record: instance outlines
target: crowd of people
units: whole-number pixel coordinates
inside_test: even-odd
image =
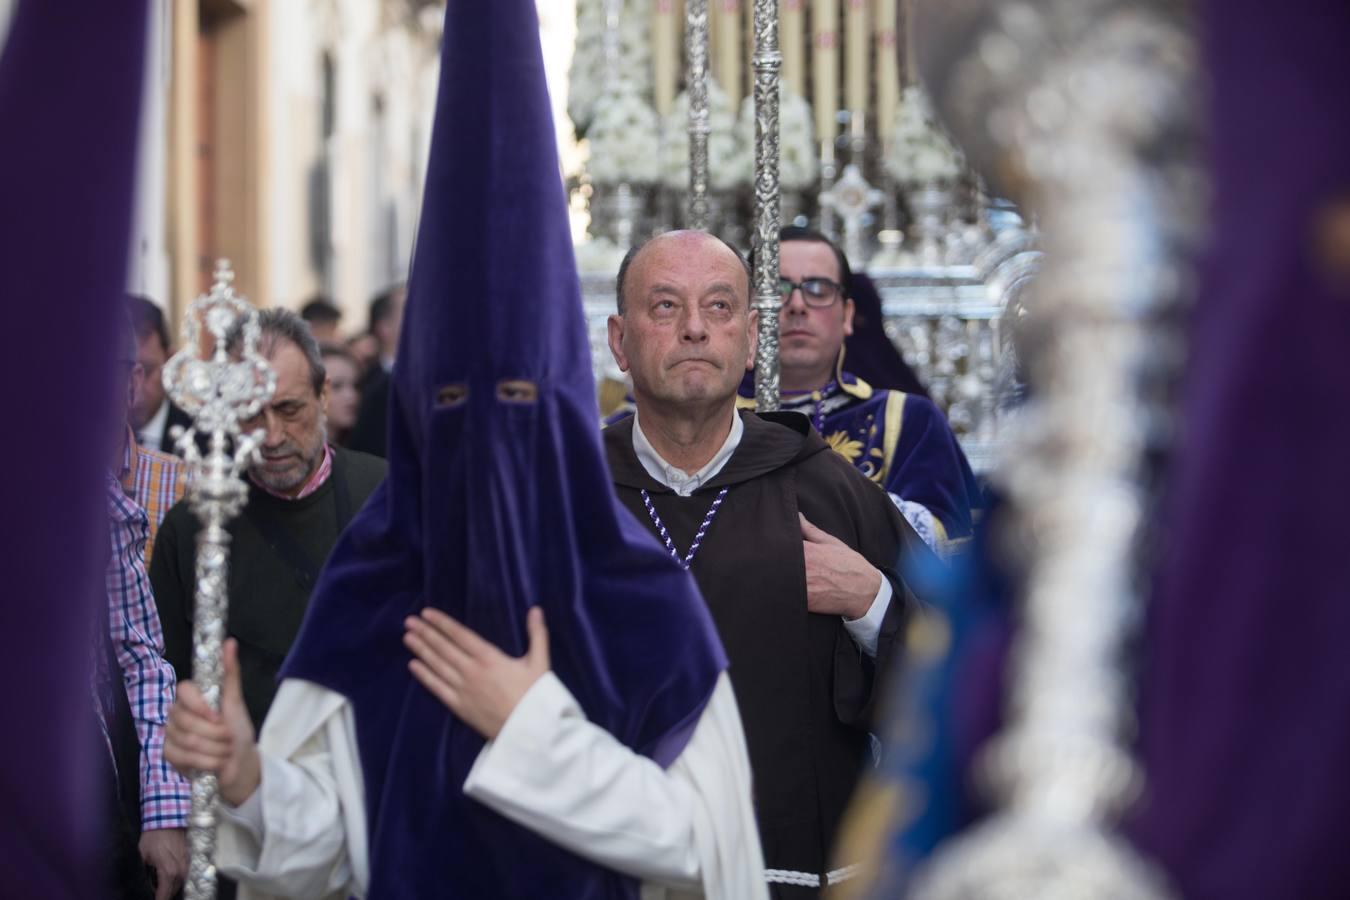
[[[619,501],[667,541],[689,549],[675,560],[694,574],[731,664],[749,675],[725,685],[722,710],[704,710],[719,756],[730,752],[731,770],[689,773],[696,789],[704,778],[747,782],[736,766],[757,772],[755,797],[732,795],[714,817],[758,816],[759,829],[722,839],[761,846],[768,878],[748,876],[781,896],[810,895],[829,881],[828,851],[868,751],[873,696],[914,600],[899,567],[930,548],[948,554],[973,526],[975,481],[940,413],[922,396],[866,383],[841,368],[853,322],[852,275],[840,249],[821,233],[790,228],[783,233],[784,375],[788,411],[775,418],[749,415],[744,394],[754,336],[749,300],[749,263],[734,247],[702,233],[671,233],[634,248],[620,272],[610,346],[632,382],[633,397],[604,430],[604,446]],[[185,823],[191,802],[184,772],[220,770],[226,802],[243,807],[267,769],[252,746],[258,733],[292,760],[333,723],[306,710],[342,708],[283,676],[333,547],[387,474],[385,444],[404,296],[402,285],[373,300],[368,331],[344,341],[339,309],[323,300],[260,312],[260,352],[278,375],[275,394],[248,429],[263,429],[264,439],[248,470],[249,501],[231,526],[225,721],[208,714],[191,684],[197,518],[183,499],[190,474],[174,452],[177,428],[192,424],[166,394],[160,375],[174,348],[161,307],[141,297],[127,297],[123,360],[126,419],[114,444],[108,503],[113,552],[107,572],[109,614],[102,693],[113,768],[116,896],[170,898],[186,875]],[[294,873],[294,862],[325,824],[322,813],[297,834],[272,836],[289,868],[269,874],[257,848],[232,870],[285,896],[309,896],[313,872]],[[562,843],[576,820],[550,819],[545,798],[511,808],[484,788],[470,795]],[[590,841],[578,853],[676,883],[698,881],[696,868],[652,869],[650,859]],[[369,862],[347,837],[323,845],[349,854],[319,859],[320,868],[357,884],[370,883]],[[669,827],[673,810],[638,790],[631,814],[646,806],[653,832]],[[445,622],[432,618],[407,636],[414,653],[428,653]],[[287,807],[318,802],[278,773],[271,778]],[[556,784],[575,787],[575,766],[595,763],[588,757],[551,760]],[[278,737],[263,726],[277,702],[287,707],[278,720],[310,731]],[[720,510],[719,534],[756,532],[761,539],[749,545],[705,536]],[[188,736],[212,730],[229,751],[212,757]],[[801,572],[775,564],[796,545],[805,558]],[[508,785],[529,777],[500,762],[493,777]],[[798,791],[809,788],[821,806],[803,818]],[[261,810],[242,826],[264,848]],[[787,487],[797,494],[789,509],[771,510]],[[176,721],[169,714],[178,684],[184,684]],[[764,608],[746,610],[746,595],[765,597]],[[350,785],[337,791],[346,805],[360,792]],[[723,873],[744,890],[746,873]],[[120,671],[125,692],[106,690]],[[497,712],[497,729],[513,712],[509,705]],[[545,762],[519,749],[531,769]],[[720,508],[733,486],[739,501]],[[575,796],[551,801],[585,807]],[[561,684],[555,703],[570,703]]]
[[[780,233],[782,411],[754,412],[746,379],[759,347],[749,259],[715,235],[687,230],[647,236],[620,265],[607,343],[632,388],[628,403],[602,428],[532,0],[448,4],[426,192],[409,280],[374,299],[364,332],[352,337],[333,303],[260,310],[260,352],[277,376],[275,393],[246,426],[264,437],[246,469],[246,500],[232,521],[220,705],[191,680],[198,560],[191,468],[176,453],[188,418],[165,393],[162,372],[175,347],[160,306],[122,293],[130,243],[148,5],[92,4],[76,18],[54,4],[21,2],[0,66],[0,185],[8,220],[0,287],[42,367],[41,389],[12,391],[10,417],[46,443],[11,440],[5,498],[14,515],[3,564],[7,743],[0,779],[0,893],[11,897],[172,899],[185,882],[192,777],[214,773],[221,791],[215,865],[224,898],[581,897],[753,900],[815,897],[846,882],[857,896],[897,896],[924,860],[983,813],[975,751],[998,726],[1010,673],[1037,660],[1016,653],[1018,534],[999,533],[951,429],[881,332],[876,292],[825,234],[793,228]],[[1326,414],[1350,403],[1350,117],[1331,114],[1350,59],[1350,15],[1330,0],[1301,0],[1281,8],[1243,0],[1197,6],[1199,44],[1210,78],[1212,235],[1187,336],[1189,366],[1152,569],[1140,640],[1118,664],[1138,670],[1134,747],[1145,789],[1117,833],[1164,870],[1178,897],[1342,897],[1350,893],[1350,857],[1338,852],[1345,830],[1348,670],[1338,641],[1350,623],[1343,531],[1350,418]],[[1077,895],[1074,879],[1110,858],[1074,852],[1056,820],[1041,835],[1056,854],[1002,860],[1027,878],[989,879],[988,892]],[[1072,811],[1088,796],[1069,778],[1054,799]],[[40,368],[15,353],[5,358],[14,385]],[[924,574],[963,585],[955,605]],[[1032,748],[1018,765],[1062,765]]]

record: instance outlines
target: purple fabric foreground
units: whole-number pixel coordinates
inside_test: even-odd
[[[118,412],[112,400],[113,341],[127,265],[146,22],[144,0],[105,0],[75,8],[48,0],[21,1],[0,58],[0,293],[12,349],[0,358],[0,376],[7,387],[0,506],[11,517],[0,562],[0,630],[8,644],[0,659],[0,720],[7,726],[0,771],[0,893],[7,897],[87,899],[99,895],[100,796],[90,789],[96,740],[89,671],[93,614],[103,595],[102,571],[108,547],[103,481]]]
[[[515,656],[526,650],[526,611],[537,603],[545,611],[553,668],[591,720],[633,749],[666,766],[680,754],[726,662],[713,623],[692,579],[616,500],[601,449],[591,362],[547,96],[534,0],[451,0],[447,10],[440,86],[423,209],[392,391],[387,477],[339,540],[321,578],[284,675],[305,678],[342,693],[352,702],[365,781],[371,862],[370,897],[549,897],[637,898],[637,882],[580,859],[467,799],[460,789],[484,741],[411,677],[402,641],[404,617],[430,604],[441,608]]]
[[[1350,715],[1350,549],[1346,523],[1350,503],[1350,282],[1335,274],[1315,246],[1320,217],[1333,201],[1350,200],[1350,7],[1342,0],[1297,0],[1275,5],[1259,0],[1211,0],[1203,6],[1204,45],[1211,74],[1215,235],[1193,328],[1181,447],[1162,566],[1147,626],[1141,702],[1141,747],[1150,793],[1132,828],[1141,846],[1165,864],[1188,900],[1350,897]]]

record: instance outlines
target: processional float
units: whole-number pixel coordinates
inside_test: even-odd
[[[186,494],[188,504],[201,523],[196,545],[192,665],[192,679],[211,708],[220,709],[223,674],[223,646],[228,605],[229,535],[225,528],[247,502],[248,488],[242,473],[264,438],[261,429],[246,433],[241,424],[257,416],[275,392],[276,374],[257,351],[260,329],[256,310],[232,289],[233,274],[227,260],[218,262],[213,287],[189,306],[182,325],[183,347],[164,367],[163,382],[169,397],[194,419],[192,427],[173,436],[191,475]],[[191,779],[192,806],[189,821],[190,861],[185,890],[186,900],[212,900],[216,895],[216,831],[219,781],[214,773],[196,772]],[[205,440],[205,451],[198,446],[198,438]]]

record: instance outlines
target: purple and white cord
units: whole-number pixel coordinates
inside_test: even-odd
[[[640,492],[646,509],[650,517],[672,558],[684,569],[688,570],[697,551],[716,514],[729,490],[729,486],[721,489],[713,501],[698,530],[687,554],[682,559],[655,508],[648,493],[644,488]]]

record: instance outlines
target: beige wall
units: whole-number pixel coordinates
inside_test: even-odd
[[[297,307],[316,293],[329,290],[344,312],[347,331],[360,330],[372,294],[406,273],[421,186],[434,93],[438,35],[409,27],[388,12],[402,3],[361,0],[165,0],[172,3],[163,135],[166,175],[160,189],[168,208],[162,225],[168,260],[168,307],[177,315],[207,284],[216,256],[230,257],[236,273],[236,288],[257,304]],[[331,276],[325,284],[312,250],[312,172],[326,154],[329,168]],[[322,61],[327,52],[336,65],[336,130],[326,145],[322,138]]]

